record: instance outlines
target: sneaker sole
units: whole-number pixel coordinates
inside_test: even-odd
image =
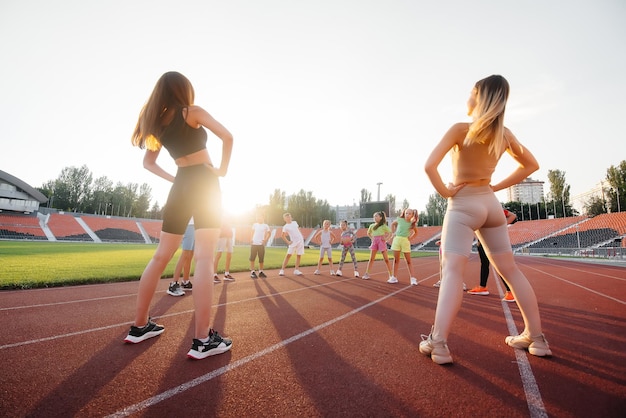
[[[218,347],[208,351],[204,352],[198,352],[192,349],[187,353],[187,357],[195,360],[199,360],[215,355],[221,354],[230,350],[232,346],[232,342],[231,344],[225,347]]]
[[[449,354],[445,356],[434,354],[433,355],[434,347],[428,344],[420,344],[419,349],[420,353],[431,357],[431,360],[435,363],[440,365],[453,363],[453,359]]]
[[[450,355],[446,356],[442,356],[436,355],[431,354],[431,360],[435,363],[440,365],[453,363],[453,359]]]
[[[548,348],[538,348],[532,346],[532,345],[528,348],[528,352],[532,355],[540,357],[552,356],[552,351]]]
[[[486,295],[484,296],[491,294],[488,292],[468,292],[470,291],[466,292],[471,295]]]
[[[138,337],[128,335],[124,340],[126,343],[130,343],[135,344],[157,336],[164,332],[164,328],[163,330],[156,331],[152,331],[147,333],[142,336]]]
[[[183,296],[186,294],[183,292],[178,294],[173,292],[170,292],[169,289],[166,293],[169,295],[174,296]]]

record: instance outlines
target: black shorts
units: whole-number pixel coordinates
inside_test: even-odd
[[[163,210],[163,218],[162,231],[174,234],[183,235],[191,217],[194,217],[194,229],[215,228],[220,228],[222,212],[221,203],[221,192],[218,178],[206,165],[195,165],[187,167],[178,168],[174,182],[170,190],[167,201]]]
[[[250,254],[249,261],[254,262],[258,255],[259,263],[263,263],[264,261],[265,250],[265,246],[261,244],[262,245],[256,245],[252,244],[250,248],[251,248]]]

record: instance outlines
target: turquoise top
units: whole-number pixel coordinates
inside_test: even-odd
[[[396,233],[395,231],[396,236],[405,237],[409,237],[409,233],[412,228],[411,227],[411,223],[400,217],[396,220],[397,224]]]

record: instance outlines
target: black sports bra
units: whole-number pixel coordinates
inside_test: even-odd
[[[173,159],[176,159],[188,155],[206,148],[207,134],[203,127],[193,128],[187,124],[182,114],[184,107],[176,110],[175,115],[172,121],[164,130],[159,139],[162,146],[166,148]]]

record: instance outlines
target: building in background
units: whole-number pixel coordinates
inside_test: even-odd
[[[15,212],[29,214],[38,211],[40,205],[47,202],[48,198],[25,182],[10,174],[0,170],[0,212]]]
[[[508,188],[507,190],[508,202],[520,202],[526,204],[535,204],[543,201],[544,191],[544,184],[545,182],[533,179],[529,177],[521,182]]]

